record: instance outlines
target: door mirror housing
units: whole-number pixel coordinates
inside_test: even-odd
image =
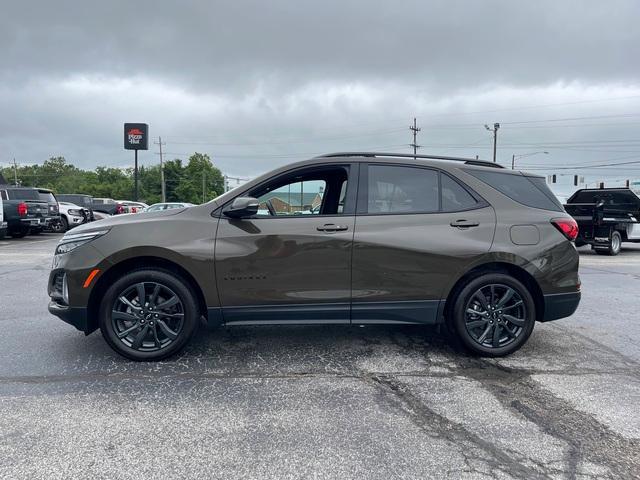
[[[232,203],[230,207],[226,209],[223,213],[227,216],[233,218],[240,218],[249,217],[257,214],[259,206],[259,202],[256,198],[250,197],[237,197]]]

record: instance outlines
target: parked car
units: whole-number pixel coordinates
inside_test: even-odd
[[[127,213],[124,205],[110,198],[96,198],[94,197],[92,201],[92,210],[95,212],[102,212],[111,215],[115,215],[120,214]]]
[[[49,311],[87,334],[100,328],[107,343],[119,353],[134,360],[158,360],[179,352],[191,339],[202,316],[212,325],[335,324],[446,324],[466,348],[479,355],[498,356],[514,352],[526,342],[537,321],[549,321],[572,315],[580,301],[579,256],[573,243],[578,227],[547,187],[543,178],[505,169],[494,163],[466,159],[395,154],[352,153],[327,155],[277,169],[215,199],[196,207],[150,212],[141,216],[123,215],[80,227],[64,236],[56,249],[49,281]],[[284,199],[274,200],[273,192],[317,192],[321,197],[321,208],[312,214],[294,215]],[[259,206],[266,201],[268,212],[261,214]]]
[[[94,221],[94,214],[92,206],[93,204],[93,199],[91,196],[82,194],[58,194],[57,196],[59,201],[69,202],[78,206],[89,212],[89,217],[88,221]]]
[[[195,206],[194,204],[185,202],[167,202],[163,203],[156,203],[149,206],[144,209],[145,212],[150,212],[166,210],[177,209],[185,208]]]
[[[89,212],[81,207],[72,203],[60,201],[59,203],[60,215],[61,218],[60,223],[60,231],[64,232],[76,226],[89,222]]]
[[[589,244],[597,254],[606,255],[616,255],[621,251],[622,242],[640,242],[640,195],[629,188],[603,188],[599,189],[582,189],[577,191],[570,197],[565,205],[565,209],[578,223],[580,231],[575,243],[580,246]]]
[[[31,231],[37,233],[44,229],[49,207],[47,202],[41,201],[38,190],[34,188],[9,186],[0,186],[0,196],[3,200],[3,207],[4,219],[7,223],[7,230],[9,235],[15,238],[20,238],[25,236]]]
[[[4,219],[3,200],[1,196],[0,197],[0,240],[5,238],[8,228],[7,222]]]
[[[146,203],[123,200],[117,200],[117,204],[118,203],[122,204],[125,208],[125,213],[139,213],[144,211],[148,206]]]

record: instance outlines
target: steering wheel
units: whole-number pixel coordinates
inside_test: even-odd
[[[265,203],[271,217],[272,216],[276,216],[277,214],[275,209],[271,201],[271,199],[270,199],[265,202]]]

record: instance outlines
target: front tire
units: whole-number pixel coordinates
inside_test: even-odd
[[[458,338],[466,349],[477,355],[489,357],[496,357],[508,355],[518,350],[527,340],[532,333],[536,317],[534,300],[527,288],[517,279],[506,274],[494,273],[480,276],[468,282],[459,292],[454,303],[449,320]]]
[[[102,300],[99,313],[99,324],[104,338],[115,351],[125,357],[137,361],[156,361],[172,356],[184,348],[195,332],[198,325],[199,315],[198,307],[190,286],[183,280],[174,274],[158,269],[144,269],[131,272],[118,279],[109,287]]]

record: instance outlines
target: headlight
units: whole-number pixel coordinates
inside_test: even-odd
[[[55,254],[62,254],[67,253],[109,232],[109,230],[102,230],[98,231],[94,231],[74,234],[65,234],[57,246]]]
[[[80,216],[82,215],[81,210],[75,209],[69,209],[68,212],[68,214],[76,216]]]

